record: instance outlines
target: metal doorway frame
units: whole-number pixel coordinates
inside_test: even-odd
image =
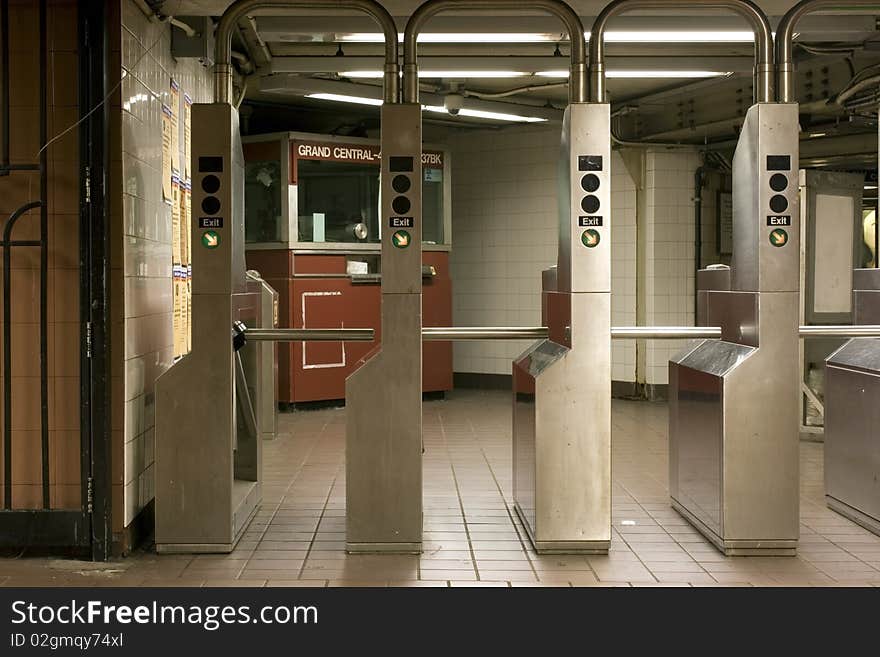
[[[108,369],[106,346],[107,313],[108,229],[105,183],[107,172],[109,111],[105,96],[107,88],[107,23],[100,3],[78,1],[79,90],[80,212],[80,329],[81,333],[80,502],[79,509],[55,509],[51,502],[48,372],[48,149],[41,149],[37,163],[10,164],[9,1],[0,0],[2,99],[2,159],[0,177],[20,172],[40,172],[39,197],[17,208],[4,223],[0,245],[3,256],[3,344],[4,356],[2,449],[4,458],[4,493],[0,519],[0,546],[44,551],[64,549],[102,561],[109,556],[111,539],[110,490],[111,477]],[[39,248],[39,334],[41,508],[14,508],[12,446],[14,408],[11,375],[11,258],[13,247]],[[39,0],[39,142],[44,147],[48,140],[48,0]],[[16,240],[12,234],[16,223],[26,212],[40,210],[40,239]]]

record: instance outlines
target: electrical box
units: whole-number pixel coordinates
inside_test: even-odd
[[[203,66],[208,67],[213,66],[214,40],[214,25],[210,16],[185,16],[183,17],[174,17],[179,21],[186,24],[196,33],[190,37],[186,31],[172,24],[172,35],[171,46],[172,56],[178,59],[189,58],[197,58]]]

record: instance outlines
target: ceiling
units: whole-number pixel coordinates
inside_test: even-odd
[[[691,11],[632,12],[611,20],[609,32],[631,32],[623,43],[607,39],[608,94],[613,107],[615,136],[621,140],[701,144],[722,150],[731,147],[744,113],[752,102],[753,43],[745,39],[731,42],[718,38],[719,33],[746,32],[745,22],[729,12]],[[306,94],[329,94],[380,100],[381,78],[360,76],[382,70],[382,43],[352,41],[353,35],[379,32],[370,18],[347,11],[329,15],[313,11],[259,11],[241,21],[233,39],[238,91],[244,88],[243,115],[251,132],[288,129],[331,131],[343,134],[372,134],[378,124],[378,108],[366,105],[307,98]],[[463,104],[460,116],[425,111],[426,131],[502,128],[518,122],[463,115],[483,111],[558,122],[567,100],[566,77],[538,75],[568,68],[568,44],[558,20],[546,14],[518,11],[442,13],[429,22],[424,32],[463,35],[483,34],[470,43],[420,42],[421,102],[426,105]],[[850,166],[866,166],[864,153],[877,152],[876,125],[880,63],[880,37],[875,16],[855,13],[807,16],[798,24],[797,91],[805,137],[818,134],[804,147],[816,157],[850,155]],[[208,15],[218,17],[230,3],[220,0],[168,0],[148,3],[159,15]],[[394,15],[400,32],[420,1],[386,0],[382,4]],[[571,1],[587,29],[606,2]],[[704,41],[695,43],[651,41],[673,31],[702,32]],[[758,2],[775,24],[793,2]],[[519,36],[486,43],[489,34],[544,35],[539,42],[522,43]],[[868,80],[842,104],[833,101],[841,91],[861,79]]]

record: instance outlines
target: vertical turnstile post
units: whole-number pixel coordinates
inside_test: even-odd
[[[602,553],[609,549],[611,526],[611,341],[610,111],[608,103],[572,103],[566,110],[563,123],[559,180],[559,247],[555,286],[546,292],[550,338],[525,351],[513,364],[514,407],[513,423],[514,502],[535,549],[540,553]]]
[[[346,494],[347,522],[346,549],[350,552],[382,552],[419,553],[422,545],[422,425],[421,246],[422,236],[421,213],[422,173],[421,107],[418,103],[386,104],[382,107],[381,168],[381,345],[346,379]]]
[[[260,296],[247,291],[244,257],[244,167],[237,112],[230,104],[193,104],[192,119],[193,208],[201,208],[191,227],[193,275],[192,290],[192,351],[156,380],[156,437],[155,490],[156,518],[155,541],[158,552],[231,552],[260,502],[261,439],[251,431],[238,431],[242,413],[237,412],[236,395],[247,394],[247,386],[236,382],[237,355],[233,351],[232,328],[236,320],[252,326],[260,326]],[[256,375],[257,362],[249,357],[251,378]]]
[[[722,341],[703,341],[670,361],[670,493],[674,507],[726,554],[794,554],[799,534],[799,395],[798,350],[799,310],[798,111],[797,104],[759,103],[748,110],[733,161],[733,199],[734,245],[731,291],[708,291],[707,324],[722,326]]]

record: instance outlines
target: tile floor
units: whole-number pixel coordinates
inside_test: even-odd
[[[0,559],[1,585],[146,586],[741,586],[880,585],[880,539],[824,507],[821,443],[801,443],[801,538],[798,557],[724,557],[670,508],[667,495],[666,404],[614,400],[613,411],[613,540],[608,556],[537,556],[531,549],[518,520],[509,510],[511,462],[509,393],[501,391],[456,391],[445,400],[424,403],[425,491],[424,554],[420,556],[344,554],[344,409],[332,409],[280,415],[281,436],[264,449],[264,503],[233,554],[217,556],[158,556],[147,549],[105,565],[55,559]]]

